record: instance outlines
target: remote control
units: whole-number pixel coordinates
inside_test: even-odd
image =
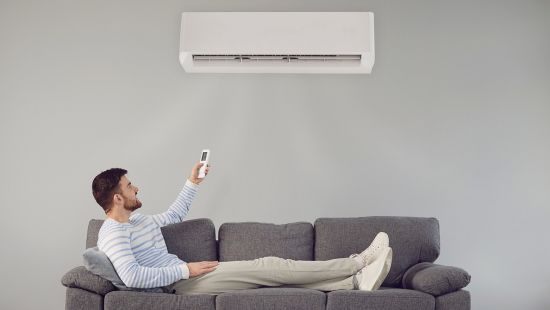
[[[200,168],[198,178],[203,178],[206,176],[205,172],[209,162],[210,156],[210,150],[208,149],[203,149],[201,157],[200,162],[205,164]]]

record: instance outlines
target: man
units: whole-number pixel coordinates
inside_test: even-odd
[[[217,262],[219,261],[184,262],[175,255],[168,253],[160,228],[167,225],[183,221],[196,194],[199,185],[204,179],[197,178],[203,163],[197,163],[175,201],[164,213],[153,215],[145,215],[133,212],[141,207],[142,203],[137,197],[139,190],[126,176],[127,170],[115,168],[104,171],[95,177],[92,184],[93,194],[96,201],[103,209],[107,216],[99,232],[97,245],[109,258],[119,276],[126,286],[136,288],[150,288],[161,287],[167,291],[182,294],[200,293],[217,294],[233,290],[257,288],[263,286],[286,286],[316,289],[326,291],[345,289],[377,290],[388,273],[392,262],[392,252],[387,234],[380,232],[368,248],[359,254],[354,254],[349,257],[323,261],[299,261],[274,257],[266,257],[248,261]],[[207,165],[206,174],[211,169]]]

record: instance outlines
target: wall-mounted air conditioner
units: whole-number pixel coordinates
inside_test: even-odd
[[[186,72],[233,73],[370,73],[375,60],[374,45],[374,17],[372,12],[186,12],[182,14],[179,60]]]

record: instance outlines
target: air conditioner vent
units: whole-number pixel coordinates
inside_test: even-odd
[[[341,63],[343,62],[360,64],[361,60],[361,55],[343,55],[331,54],[323,55],[319,54],[315,55],[281,54],[271,54],[267,55],[251,54],[218,54],[214,55],[194,54],[192,59],[196,63],[245,63],[275,63],[279,64],[290,63],[313,63],[336,62]]]

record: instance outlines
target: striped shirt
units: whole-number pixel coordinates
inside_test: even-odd
[[[121,223],[109,218],[105,220],[99,231],[97,244],[99,249],[108,256],[121,280],[127,287],[138,288],[151,288],[167,286],[179,280],[189,278],[189,271],[186,263],[173,254],[169,254],[160,228],[167,225],[181,222],[186,216],[192,201],[196,194],[197,186],[188,180],[174,202],[165,213],[153,215],[146,215],[135,213],[130,216],[129,222]]]

